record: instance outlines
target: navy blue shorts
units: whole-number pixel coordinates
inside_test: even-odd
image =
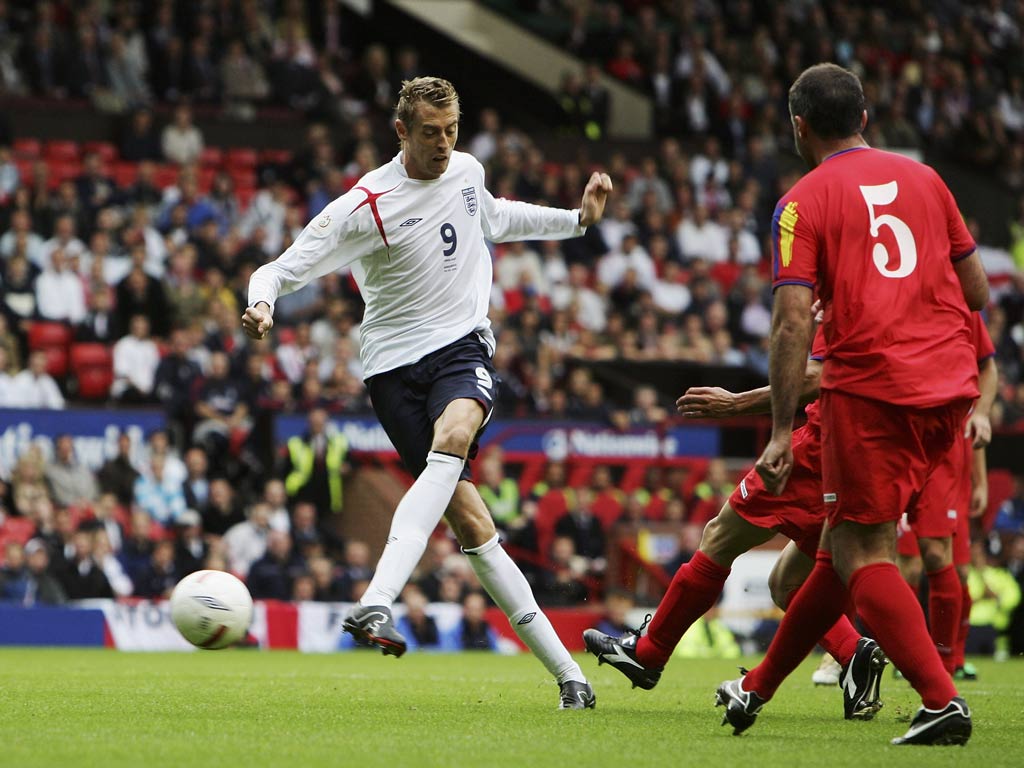
[[[417,478],[426,466],[426,457],[432,446],[434,424],[451,401],[466,398],[476,400],[485,410],[485,418],[477,437],[481,434],[491,416],[499,382],[487,346],[473,333],[429,354],[413,364],[372,376],[366,382],[375,413],[407,469]],[[462,473],[462,479],[471,479],[467,461]],[[469,453],[469,459],[474,457],[478,447],[475,439]]]

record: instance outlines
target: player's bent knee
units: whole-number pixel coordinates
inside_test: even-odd
[[[925,571],[929,573],[940,570],[952,564],[952,551],[951,542],[947,539],[931,539],[920,539],[921,560]]]
[[[716,550],[719,544],[722,533],[722,524],[717,516],[707,522],[703,530],[700,546],[700,550],[706,554],[710,554]]]
[[[786,581],[777,567],[770,573],[768,581],[770,593],[773,603],[782,610],[786,609],[792,588]]]
[[[432,449],[464,457],[468,454],[475,432],[463,424],[455,424],[450,426],[446,425],[441,427],[435,436]]]

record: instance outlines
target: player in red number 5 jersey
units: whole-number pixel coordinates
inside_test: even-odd
[[[804,71],[790,89],[789,102],[797,148],[811,170],[777,205],[774,222],[775,295],[771,341],[772,438],[756,466],[770,492],[782,492],[793,466],[791,435],[812,327],[810,309],[815,289],[823,302],[826,349],[821,385],[822,480],[827,519],[815,569],[792,603],[763,662],[743,678],[721,684],[717,695],[737,733],[750,726],[763,704],[841,615],[850,598],[886,653],[922,696],[923,704],[899,744],[964,744],[972,732],[970,714],[932,644],[921,608],[893,561],[897,520],[913,507],[932,469],[955,441],[973,400],[978,397],[977,368],[969,327],[969,310],[981,310],[988,298],[987,280],[951,193],[932,169],[905,157],[868,148],[861,135],[868,116],[859,78],[834,64],[821,64]]]

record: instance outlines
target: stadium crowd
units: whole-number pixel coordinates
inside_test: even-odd
[[[1001,1],[881,4],[798,1],[772,3],[633,0],[617,3],[598,0],[486,0],[490,5],[513,14],[569,52],[592,63],[582,74],[567,73],[561,94],[566,121],[593,139],[602,136],[608,97],[598,83],[602,71],[651,95],[657,108],[657,128],[661,136],[716,136],[727,156],[744,158],[752,136],[785,146],[788,142],[787,87],[810,62],[832,61],[855,71],[863,80],[871,117],[866,138],[871,145],[923,149],[994,171],[1014,192],[1024,189],[1024,66],[1022,41],[1024,14],[1019,3]]]
[[[246,340],[238,325],[250,273],[286,248],[308,220],[394,151],[388,122],[399,82],[422,71],[415,49],[349,48],[331,3],[285,1],[274,17],[261,2],[212,3],[193,15],[166,1],[148,4],[116,1],[105,15],[98,4],[0,2],[0,83],[5,91],[49,99],[89,99],[100,109],[125,112],[125,131],[103,143],[40,142],[0,126],[0,407],[57,408],[83,400],[163,407],[170,430],[154,434],[138,456],[126,445],[96,476],[77,464],[70,439],[58,440],[52,458],[33,448],[2,473],[3,594],[22,603],[104,595],[162,596],[185,573],[207,564],[245,575],[255,597],[338,600],[353,599],[370,576],[366,544],[336,538],[328,516],[338,508],[327,483],[312,500],[287,487],[299,464],[287,446],[257,445],[270,414],[361,414],[368,410],[357,346],[362,303],[350,275],[334,274],[278,301],[271,340]],[[620,428],[663,424],[673,408],[650,387],[637,388],[633,402],[611,403],[587,365],[600,360],[683,361],[768,370],[770,215],[775,200],[798,178],[779,160],[792,144],[780,106],[791,73],[820,58],[834,58],[862,71],[879,109],[867,139],[876,145],[947,150],[972,163],[996,162],[1010,190],[1024,187],[1024,114],[1019,73],[994,71],[1016,39],[998,30],[1019,20],[992,10],[962,16],[965,35],[952,38],[923,18],[922,35],[898,40],[904,21],[839,5],[780,3],[762,24],[758,4],[739,1],[727,15],[709,3],[674,3],[692,33],[679,37],[652,3],[635,2],[616,22],[618,3],[543,3],[546,9],[570,8],[573,25],[566,46],[585,57],[615,50],[607,71],[653,90],[664,136],[638,164],[615,152],[602,159],[616,186],[603,221],[580,240],[495,246],[493,306],[502,414],[595,420]],[[482,458],[481,491],[511,543],[543,562],[530,574],[543,604],[572,604],[593,593],[603,574],[606,542],[615,525],[639,529],[652,520],[682,524],[678,560],[692,553],[701,524],[716,512],[735,480],[720,461],[698,478],[654,471],[642,489],[622,495],[607,468],[595,470],[588,487],[568,488],[564,467],[554,462],[536,488],[521,490],[496,458]],[[461,148],[484,162],[494,195],[575,208],[590,167],[546,154],[508,115],[487,107],[466,120]],[[986,319],[997,350],[1001,386],[992,422],[1003,429],[1024,428],[1024,198],[1008,250],[983,248],[996,285]],[[304,111],[310,119],[304,147],[294,153],[208,146],[193,113],[214,108],[244,120],[268,104]],[[428,599],[460,600],[475,589],[474,578],[447,538],[432,543],[417,586]],[[1009,538],[999,554],[1021,580],[1022,482],[998,523]],[[330,460],[329,429],[310,423],[318,474]],[[100,352],[98,378],[76,363],[75,347]],[[823,13],[845,21],[818,35]],[[742,56],[745,23],[755,56]],[[970,131],[994,140],[966,140]]]

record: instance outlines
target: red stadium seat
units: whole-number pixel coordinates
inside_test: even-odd
[[[104,163],[111,163],[116,162],[119,158],[119,153],[116,147],[113,143],[104,141],[92,141],[84,144],[82,148],[84,154],[98,154]]]
[[[741,274],[742,268],[740,265],[728,262],[714,264],[710,269],[710,275],[722,288],[723,292],[729,292]]]
[[[207,167],[201,167],[198,172],[198,185],[201,194],[207,194],[212,187],[213,180],[218,172],[215,168]]]
[[[137,164],[129,162],[118,162],[112,166],[112,176],[117,187],[128,187],[134,184],[137,176]]]
[[[77,396],[82,399],[89,400],[106,400],[109,396],[111,386],[114,378],[112,370],[99,368],[86,368],[79,371],[74,375],[77,381]]]
[[[18,169],[21,182],[25,185],[31,184],[32,180],[32,170],[35,160],[28,158],[15,157],[14,162]]]
[[[256,187],[256,178],[254,169],[230,167],[228,172],[236,188],[249,187]]]
[[[49,167],[51,183],[55,185],[78,178],[82,173],[82,164],[73,160],[52,160]]]
[[[13,143],[13,150],[15,157],[29,159],[39,158],[42,153],[42,144],[38,139],[30,138],[22,138],[20,139],[15,139]]]
[[[236,185],[235,196],[241,209],[244,210],[248,207],[257,190],[253,185],[240,186]]]
[[[70,357],[70,369],[77,383],[77,397],[89,400],[107,400],[114,379],[112,353],[109,347],[100,343],[78,343],[71,346]]]
[[[47,359],[46,372],[51,376],[55,378],[62,379],[67,375],[68,369],[68,352],[66,347],[59,347],[55,346],[45,348]]]
[[[256,150],[249,148],[236,148],[227,150],[226,159],[226,165],[229,170],[242,169],[254,170],[258,163],[258,156]]]
[[[36,524],[29,518],[7,515],[1,528],[4,536],[7,540],[13,540],[23,544],[31,539],[36,530]]]
[[[154,179],[156,186],[160,189],[176,185],[178,180],[179,170],[177,166],[171,165],[162,165],[157,168]]]
[[[56,322],[36,322],[30,326],[28,334],[28,343],[31,350],[41,349],[60,348],[66,350],[72,339],[72,333],[70,327],[62,323]]]
[[[290,150],[270,149],[265,149],[260,153],[259,158],[260,163],[268,164],[285,165],[289,164],[292,159],[292,154]]]
[[[60,140],[55,140],[47,143],[45,153],[46,157],[51,160],[69,162],[77,162],[80,156],[78,144],[74,141]]]
[[[70,366],[73,373],[90,368],[101,368],[112,367],[113,362],[111,349],[102,343],[85,342],[73,344],[70,351]]]
[[[205,147],[200,156],[200,165],[205,168],[215,168],[221,166],[224,160],[224,153],[219,147]]]

